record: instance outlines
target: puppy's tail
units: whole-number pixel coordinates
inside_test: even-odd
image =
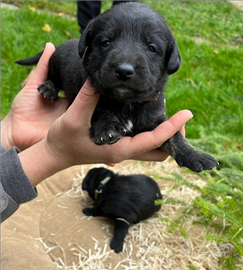
[[[19,64],[20,65],[28,66],[37,64],[44,51],[41,52],[36,55],[32,57],[16,61],[15,63]]]

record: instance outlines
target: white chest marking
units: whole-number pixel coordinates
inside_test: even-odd
[[[126,125],[127,130],[131,132],[133,127],[133,124],[131,120],[128,120],[127,124]]]

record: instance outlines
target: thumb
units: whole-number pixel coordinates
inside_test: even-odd
[[[97,104],[98,104],[99,99],[100,95],[96,93],[94,88],[91,84],[88,78],[86,81],[79,92],[74,101],[69,108],[66,113],[71,119],[69,120],[77,122],[85,121],[83,122],[86,122],[88,118],[88,121],[91,121],[92,116]]]
[[[55,47],[52,43],[48,42],[50,43],[46,43],[46,45],[42,55],[38,63],[36,68],[33,73],[28,80],[26,84],[26,86],[34,84],[38,84],[38,85],[43,83],[46,81],[48,72],[48,68],[49,60],[51,56],[54,52],[55,51]]]

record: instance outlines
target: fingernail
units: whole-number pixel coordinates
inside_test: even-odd
[[[117,164],[115,163],[110,163],[105,165],[112,167],[113,167]]]
[[[183,110],[186,111],[188,116],[189,116],[190,113],[190,118],[189,119],[193,118],[193,115],[191,111],[187,109]]]
[[[45,49],[49,46],[53,46],[56,47],[52,44],[54,43],[48,42],[45,44]]]

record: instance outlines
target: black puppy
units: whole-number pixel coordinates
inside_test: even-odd
[[[111,249],[118,253],[118,252],[122,251],[124,239],[131,224],[137,223],[151,216],[160,209],[160,206],[155,205],[155,200],[162,199],[162,195],[156,182],[152,179],[145,175],[127,175],[129,176],[115,174],[111,171],[104,168],[95,168],[90,170],[84,179],[82,185],[82,189],[88,191],[90,197],[96,201],[96,206],[92,208],[87,208],[83,209],[83,213],[88,216],[104,216],[113,219],[115,224],[114,232],[114,236],[110,244]]]
[[[85,30],[80,40],[72,39],[59,46],[50,58],[48,80],[38,88],[42,95],[50,100],[55,100],[60,89],[64,90],[70,103],[72,102],[88,76],[96,90],[102,95],[92,118],[90,134],[96,144],[111,144],[116,142],[123,136],[132,136],[145,131],[150,131],[166,120],[163,88],[169,75],[177,71],[180,66],[180,57],[176,41],[162,16],[144,4],[134,3],[123,3],[115,6],[91,21]],[[217,163],[213,157],[197,151],[190,146],[179,132],[163,144],[160,149],[169,153],[177,162],[180,166],[184,166],[198,172],[216,167]],[[37,63],[42,53],[33,57],[16,62],[23,65],[31,65]]]

